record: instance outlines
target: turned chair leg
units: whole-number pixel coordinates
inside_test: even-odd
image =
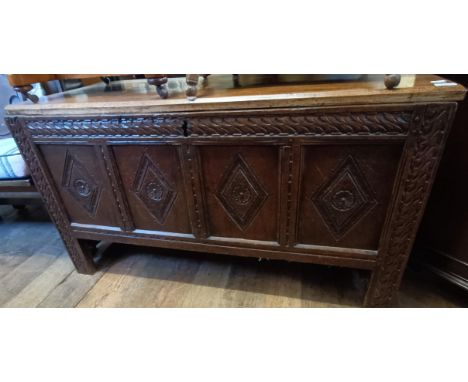
[[[232,75],[234,87],[240,87],[240,75],[238,74],[234,74]]]
[[[397,74],[386,74],[384,78],[384,83],[387,89],[392,89],[396,87],[400,83],[401,79],[401,75]]]
[[[30,100],[34,103],[37,103],[39,100],[38,96],[32,94],[27,93],[33,89],[34,88],[30,85],[26,85],[22,86],[16,86],[15,85],[14,90],[21,93],[25,98]]]
[[[199,76],[198,74],[187,74],[186,77],[187,88],[186,93],[188,100],[192,101],[196,99],[197,92],[197,88]]]
[[[108,76],[103,76],[105,77],[100,77],[101,81],[105,83],[107,87],[108,85],[109,87],[111,80],[112,79]]]
[[[148,84],[153,85],[157,86],[156,87],[157,92],[162,99],[167,99],[169,94],[167,86],[168,78],[166,75],[160,75],[162,76],[158,76],[152,77],[146,76],[147,78]]]

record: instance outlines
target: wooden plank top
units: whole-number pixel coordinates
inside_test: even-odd
[[[116,82],[106,89],[105,83],[96,84],[78,89],[41,98],[37,105],[28,101],[18,104],[6,106],[6,115],[25,116],[52,116],[138,114],[198,111],[292,107],[315,107],[347,105],[363,105],[393,103],[416,103],[462,101],[467,90],[459,84],[452,86],[435,86],[433,82],[442,78],[434,75],[403,75],[399,86],[391,90],[386,89],[383,82],[383,75],[363,75],[354,80],[324,81],[322,75],[282,75],[282,83],[272,83],[269,75],[241,75],[241,87],[235,87],[231,75],[210,75],[207,80],[200,79],[199,83],[198,98],[194,101],[188,101],[185,95],[185,78],[173,78],[168,81],[169,99],[162,99],[156,94],[155,87],[147,84],[146,80],[131,80]]]

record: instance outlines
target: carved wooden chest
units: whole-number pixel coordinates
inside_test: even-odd
[[[49,98],[38,104],[13,105],[7,109],[7,122],[31,170],[33,178],[78,270],[83,273],[94,273],[93,253],[97,242],[101,240],[215,253],[297,261],[369,269],[372,275],[365,301],[365,306],[387,306],[394,303],[402,276],[430,190],[456,108],[456,101],[464,98],[464,87],[437,88],[430,83],[436,76],[404,76],[400,89],[386,90],[379,79],[348,84],[295,85],[237,89],[230,87],[223,76],[212,76],[197,102],[189,103],[175,85],[170,100],[155,99],[145,83],[123,83],[114,91],[103,92],[100,85]]]

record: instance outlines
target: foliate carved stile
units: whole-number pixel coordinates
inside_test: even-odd
[[[45,169],[44,165],[40,162],[38,150],[32,142],[22,121],[16,118],[6,118],[6,122],[28,166],[36,188],[39,192],[51,218],[54,222],[66,246],[70,256],[75,266],[79,272],[91,274],[95,272],[95,266],[91,258],[90,253],[84,253],[77,240],[71,234],[68,229],[70,223],[65,212],[62,208],[58,199],[58,195],[44,173]]]
[[[209,236],[209,230],[208,221],[205,215],[205,197],[202,184],[199,155],[196,147],[188,144],[184,144],[179,147],[178,151],[182,172],[187,203],[193,234],[198,238],[205,238]]]
[[[294,246],[296,243],[296,236],[298,200],[298,193],[300,173],[301,151],[301,147],[290,139],[287,145],[281,147],[280,151],[281,171],[280,175],[281,189],[280,193],[281,197],[279,212],[279,232],[278,236],[280,244],[284,246]]]
[[[124,189],[122,183],[119,173],[116,166],[116,161],[112,149],[103,143],[97,150],[98,150],[101,156],[104,167],[112,192],[117,209],[119,213],[122,228],[128,231],[132,231],[135,227],[128,203],[128,202],[122,190]]]
[[[213,135],[226,136],[292,136],[303,135],[307,136],[342,135],[361,135],[365,136],[376,135],[403,136],[407,135],[411,119],[411,111],[396,111],[374,112],[362,112],[323,113],[303,114],[271,115],[223,117],[195,117],[188,122],[192,137]]]
[[[405,152],[400,165],[398,180],[399,190],[393,198],[393,209],[389,212],[379,248],[376,268],[373,273],[365,302],[366,306],[382,307],[391,305],[395,300],[402,277],[430,191],[445,144],[456,110],[456,104],[433,104],[414,111],[412,122],[412,126],[406,143]]]
[[[282,198],[279,205],[279,225],[278,240],[280,245],[284,246],[288,244],[290,236],[291,220],[291,204],[293,168],[293,157],[291,144],[280,147],[280,185],[281,189],[280,194]]]

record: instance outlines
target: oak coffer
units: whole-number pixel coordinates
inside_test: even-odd
[[[29,166],[35,183],[78,271],[84,273],[95,272],[93,257],[97,242],[102,240],[207,252],[343,266],[370,270],[372,274],[365,301],[365,306],[387,306],[394,303],[398,289],[456,109],[456,102],[464,98],[465,90],[461,85],[441,86],[437,76],[403,76],[400,86],[393,90],[386,90],[380,78],[371,76],[356,82],[275,85],[239,88],[232,85],[232,76],[211,76],[199,90],[201,97],[195,102],[187,102],[179,79],[169,81],[170,99],[162,100],[154,95],[145,82],[122,82],[105,88],[101,84],[46,98],[37,104],[25,103],[7,107],[6,120]]]

